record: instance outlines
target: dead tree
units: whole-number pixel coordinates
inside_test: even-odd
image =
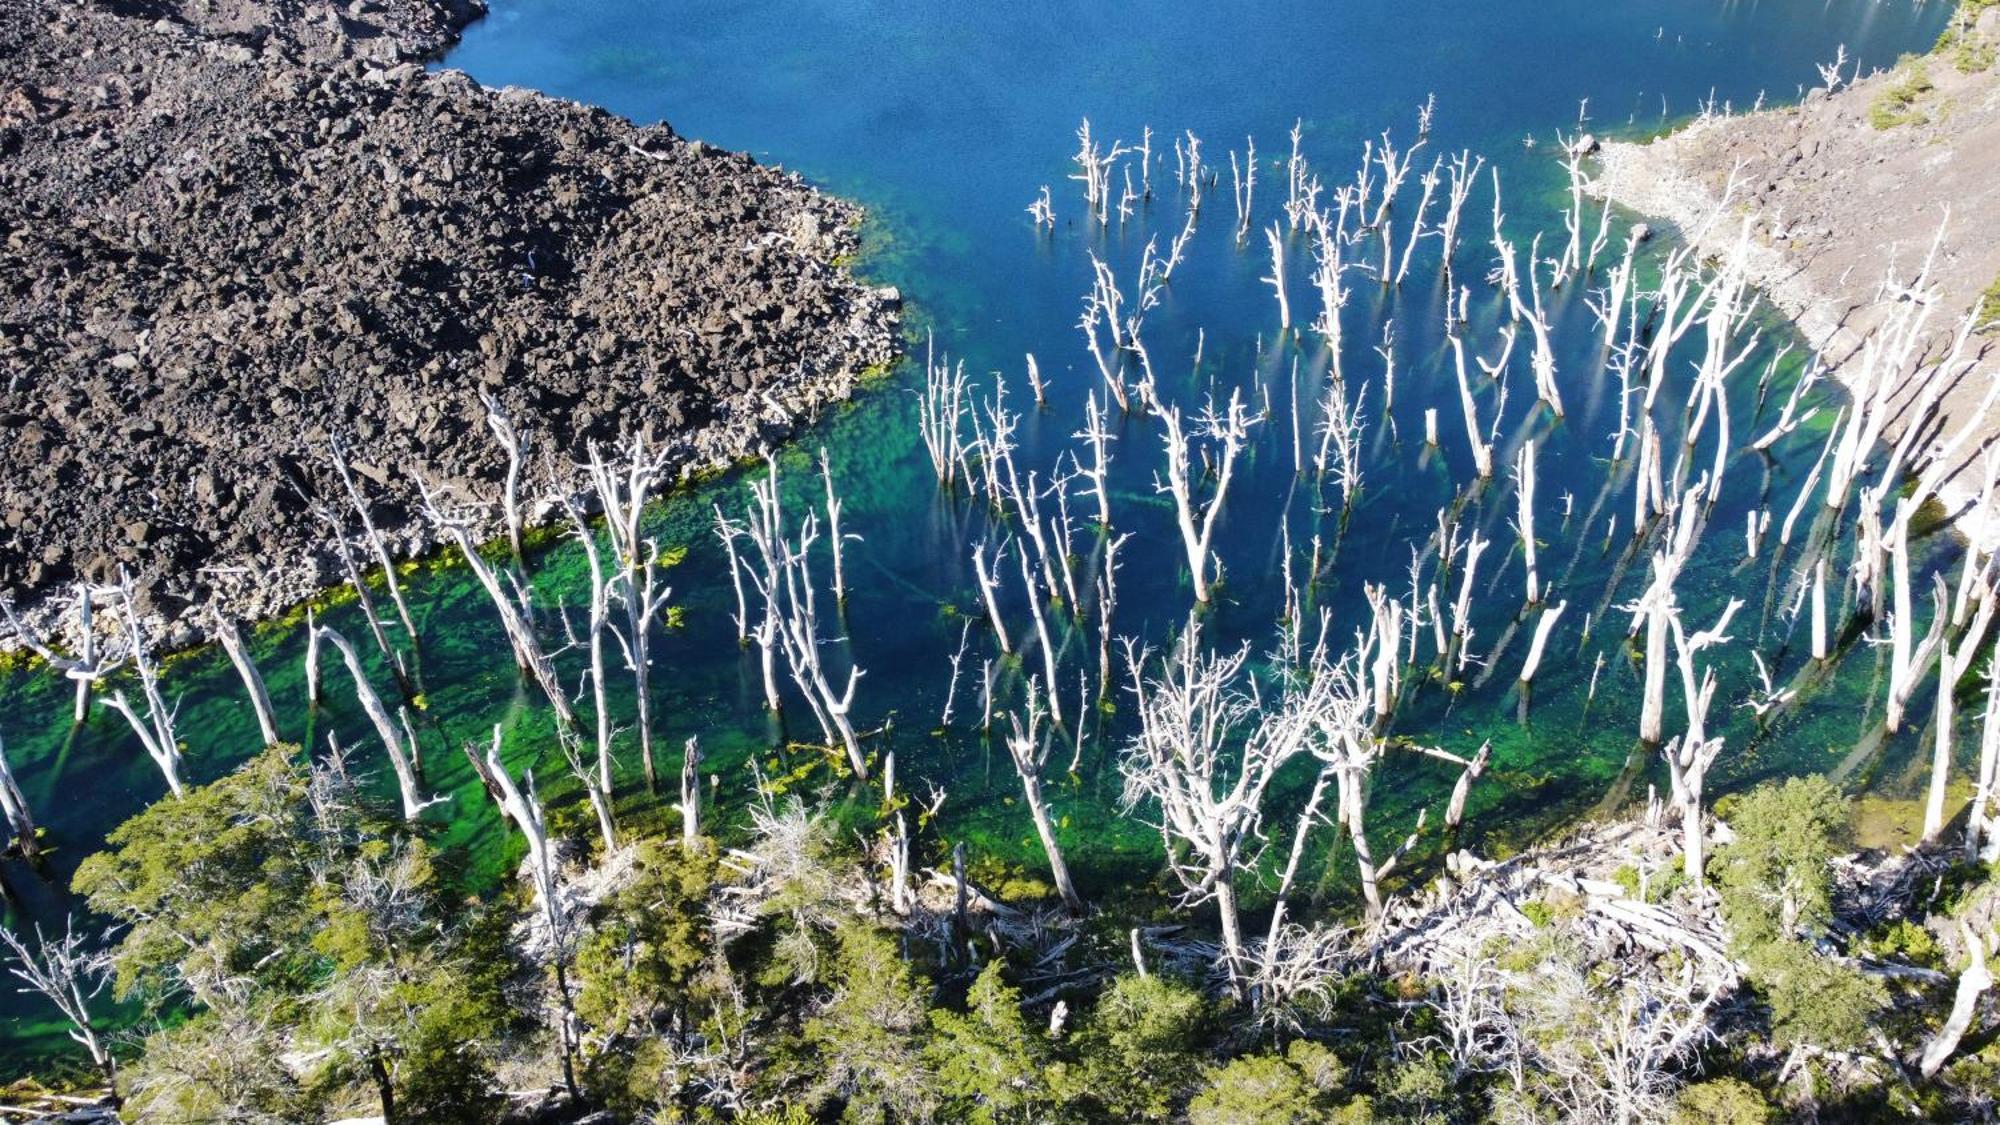
[[[717,505],[715,511],[716,532],[726,551],[738,605],[736,619],[740,641],[754,640],[758,644],[766,708],[775,714],[782,711],[782,701],[776,677],[778,641],[778,610],[769,593],[779,588],[773,560],[765,558],[766,571],[760,580],[740,555],[736,546],[736,539],[749,536],[748,526],[727,519]],[[754,627],[750,623],[744,583],[746,573],[763,597],[763,613]]]
[[[829,746],[837,733],[856,778],[868,780],[869,770],[849,714],[862,670],[850,660],[845,691],[835,692],[822,659],[816,608],[816,586],[811,573],[811,549],[819,534],[817,516],[809,512],[801,523],[796,545],[791,541],[782,509],[776,460],[767,454],[767,476],[751,484],[753,498],[747,533],[764,564],[762,573],[750,573],[766,603],[766,619],[782,644],[790,674],[811,707]]]
[[[1919,1068],[1924,1079],[1932,1079],[1954,1053],[1978,1014],[1980,997],[1993,986],[1994,978],[1987,965],[1988,937],[1975,930],[1969,921],[1960,918],[1959,927],[1962,941],[1971,960],[1958,979],[1952,1009],[1944,1025],[1923,1051]]]
[[[98,676],[96,653],[97,640],[93,617],[92,587],[87,583],[80,583],[77,603],[78,625],[81,648],[78,658],[62,671],[76,681],[76,689],[72,723],[80,726],[86,721],[93,684]],[[5,606],[12,621],[11,605],[0,600],[0,606]],[[15,622],[16,631],[26,635]]]
[[[1280,224],[1275,221],[1265,231],[1271,259],[1271,274],[1263,279],[1273,287],[1279,307],[1281,331],[1289,334],[1291,326],[1291,317],[1287,289],[1285,262],[1285,237]]]
[[[1991,863],[2000,858],[2000,826],[1996,826],[1989,813],[2000,789],[2000,675],[1989,678],[1981,731],[1981,742],[1973,797],[1968,814],[1965,849],[1967,858]]]
[[[595,761],[596,787],[609,794],[613,788],[612,765],[612,744],[615,732],[610,707],[604,634],[609,630],[611,589],[594,533],[576,502],[566,500],[565,506],[573,522],[575,536],[584,551],[590,583],[590,591],[583,644],[588,655],[588,664],[594,707]]]
[[[1521,684],[1529,684],[1537,671],[1547,642],[1559,618],[1566,608],[1565,600],[1543,610],[1538,619],[1528,654],[1518,678]]]
[[[377,648],[386,659],[395,659],[395,649],[390,642],[382,619],[348,537],[347,529],[331,504],[316,503],[312,506],[317,516],[327,527],[329,538],[343,575],[354,593],[357,607],[361,612]]]
[[[1102,150],[1092,137],[1089,120],[1085,118],[1077,133],[1080,148],[1073,158],[1078,167],[1078,172],[1069,177],[1084,184],[1086,203],[1090,212],[1101,223],[1107,221],[1110,201],[1110,171],[1117,161],[1131,150],[1115,140],[1108,151]]]
[[[404,742],[405,733],[399,733],[380,697],[371,684],[352,644],[341,634],[330,627],[322,625],[313,630],[314,640],[330,644],[339,652],[355,686],[358,700],[384,745],[397,779],[405,820],[415,823],[424,808],[450,798],[441,797],[425,801],[419,790],[419,781],[412,760],[417,753],[413,737],[406,749]]]
[[[1657,746],[1664,736],[1664,703],[1668,640],[1680,612],[1673,587],[1693,550],[1698,517],[1691,502],[1683,501],[1679,517],[1667,532],[1665,548],[1650,555],[1651,581],[1639,599],[1622,608],[1632,616],[1632,632],[1644,626],[1646,633],[1644,662],[1645,676],[1639,738]]]
[[[1492,449],[1486,438],[1486,433],[1479,421],[1465,362],[1464,344],[1459,335],[1453,334],[1449,339],[1453,352],[1462,412],[1477,475],[1482,480],[1491,479],[1493,472]]]
[[[255,665],[244,641],[234,622],[217,610],[213,613],[216,636],[242,681],[250,698],[265,746],[276,745],[280,740],[273,708],[264,680]]]
[[[1406,278],[1421,239],[1425,237],[1424,222],[1429,205],[1441,180],[1440,173],[1443,157],[1434,157],[1433,164],[1420,179],[1422,190],[1419,203],[1414,215],[1411,233],[1394,278],[1394,285],[1400,287]]]
[[[68,1036],[84,1048],[111,1088],[116,1102],[117,1074],[116,1060],[96,1030],[90,1012],[90,1002],[102,991],[112,974],[111,959],[106,951],[90,949],[75,930],[73,917],[66,919],[65,936],[53,942],[44,935],[38,922],[35,928],[36,949],[32,950],[10,929],[0,928],[0,941],[4,941],[14,962],[9,971],[28,986],[19,991],[38,993],[54,1004],[69,1023]]]
[[[673,591],[661,582],[663,563],[657,541],[642,534],[641,519],[650,495],[666,468],[665,454],[649,452],[643,440],[635,437],[629,441],[618,464],[606,464],[593,444],[589,450],[589,476],[602,510],[615,566],[606,588],[624,610],[622,627],[613,621],[609,626],[634,681],[642,767],[649,793],[656,788],[651,690],[652,625],[666,605]],[[739,629],[743,594],[738,579]],[[598,568],[594,556],[590,561],[594,577]],[[611,791],[608,776],[603,781],[606,792]],[[593,668],[600,666],[593,651]]]
[[[679,803],[675,806],[682,816],[682,841],[684,846],[693,847],[700,838],[700,795],[699,770],[701,755],[698,737],[691,736],[686,740],[682,762]]]
[[[349,464],[338,442],[329,442],[331,459],[347,496],[361,523],[366,541],[383,575],[385,586],[410,644],[414,646],[418,643],[417,629],[403,593],[394,562],[387,548],[386,541],[374,523],[372,514],[355,481]]]
[[[1444,273],[1443,290],[1447,296],[1447,323],[1451,323],[1452,315],[1449,309],[1449,296],[1457,289],[1453,269],[1458,240],[1458,232],[1464,208],[1477,181],[1485,159],[1463,151],[1452,158],[1449,166],[1448,203],[1440,234],[1443,244],[1441,259]]]
[[[493,396],[482,390],[479,395],[486,412],[486,422],[495,439],[507,455],[508,463],[503,489],[502,504],[512,558],[517,568],[525,569],[522,534],[523,522],[520,505],[520,480],[525,461],[526,443],[503,408]]]
[[[1296,232],[1317,209],[1316,200],[1320,187],[1317,177],[1309,175],[1307,163],[1301,154],[1302,119],[1296,119],[1290,133],[1290,153],[1287,163],[1287,199],[1284,209],[1289,229]]]
[[[1335,193],[1336,209],[1331,220],[1324,213],[1316,212],[1309,219],[1315,242],[1315,270],[1312,281],[1319,292],[1321,309],[1312,327],[1326,342],[1335,378],[1341,374],[1342,310],[1347,300],[1342,249],[1347,233],[1345,228],[1353,197],[1351,189],[1343,188]]]
[[[1330,476],[1341,492],[1343,513],[1349,511],[1362,483],[1362,439],[1364,428],[1363,410],[1358,402],[1350,403],[1344,381],[1330,373],[1322,404],[1319,445],[1314,460],[1315,470],[1322,477]]]
[[[1039,646],[1042,652],[1045,672],[1051,685],[1058,685],[1058,653],[1055,647],[1029,565],[1025,548],[1016,540],[1017,556],[1022,581],[1036,627]],[[1056,690],[1049,691],[1049,712],[1054,723],[1060,727],[1063,721]]]
[[[997,602],[998,581],[989,570],[986,558],[986,545],[982,543],[975,547],[972,556],[976,577],[987,612],[988,619],[994,630],[997,642],[1003,654],[1012,654],[1011,640]],[[1034,591],[1030,586],[1030,595]]]
[[[148,652],[137,610],[136,595],[128,575],[121,567],[118,602],[123,617],[126,642],[133,669],[139,683],[144,714],[140,714],[121,689],[114,690],[108,701],[109,706],[123,716],[163,775],[176,799],[186,795],[180,773],[183,757],[174,724],[178,708],[168,706],[160,690],[158,673]]]
[[[1042,790],[1042,776],[1050,753],[1051,741],[1041,732],[1041,723],[1047,713],[1042,706],[1036,681],[1031,677],[1028,683],[1027,720],[1025,728],[1019,714],[1009,714],[1011,734],[1005,741],[1012,763],[1021,783],[1030,814],[1051,869],[1052,877],[1067,909],[1076,914],[1083,912],[1084,904],[1076,890],[1055,834],[1054,825]]]
[[[1536,444],[1531,441],[1524,444],[1517,454],[1514,465],[1516,481],[1517,514],[1514,526],[1520,538],[1526,571],[1526,600],[1530,606],[1541,603],[1542,592],[1537,569],[1537,547],[1534,528],[1534,508],[1536,477]]]
[[[845,602],[843,543],[849,539],[859,540],[858,536],[846,535],[842,532],[840,519],[842,504],[835,491],[827,451],[822,446],[819,451],[819,461],[823,484],[833,568],[833,592],[837,602]],[[1035,386],[1039,402],[1040,385],[1037,381]],[[1030,356],[1030,376],[1035,369]]]
[[[1389,133],[1384,132],[1374,152],[1383,172],[1383,196],[1370,226],[1377,231],[1381,242],[1383,258],[1377,279],[1385,286],[1393,284],[1394,242],[1390,214],[1401,185],[1407,177],[1417,154],[1427,143],[1432,104],[1428,102],[1420,110],[1420,129],[1418,138],[1408,150],[1399,154],[1392,144]]]
[[[1128,811],[1148,803],[1156,806],[1169,869],[1184,888],[1184,906],[1214,900],[1221,919],[1224,967],[1234,982],[1247,964],[1234,884],[1237,871],[1253,868],[1264,843],[1259,833],[1264,795],[1282,766],[1304,748],[1326,689],[1307,679],[1267,710],[1254,692],[1241,685],[1248,645],[1227,656],[1204,652],[1199,624],[1192,622],[1156,674],[1145,674],[1146,655],[1126,641],[1126,656],[1140,727],[1122,756],[1123,804]]]
[[[1941,577],[1934,580],[1932,621],[1923,641],[1913,646],[1913,585],[1910,570],[1909,522],[1915,510],[1907,498],[1898,502],[1887,545],[1891,559],[1892,608],[1889,620],[1891,646],[1888,696],[1885,714],[1886,729],[1892,733],[1899,730],[1905,709],[1938,652],[1949,622]]]
[[[1532,307],[1528,318],[1534,338],[1534,350],[1531,367],[1540,400],[1558,417],[1564,416],[1564,408],[1555,377],[1556,368],[1551,338],[1551,329],[1544,311],[1536,261],[1539,244],[1539,234],[1532,243],[1528,269]]]
[[[1232,150],[1229,155],[1232,174],[1232,189],[1237,219],[1236,224],[1236,237],[1239,244],[1247,239],[1250,227],[1253,208],[1256,161],[1253,137],[1246,137],[1246,154],[1243,167],[1239,169],[1236,153]]]
[[[1702,801],[1706,775],[1723,748],[1723,739],[1707,737],[1705,718],[1717,686],[1712,666],[1697,674],[1693,658],[1705,649],[1731,640],[1723,632],[1743,602],[1732,598],[1713,627],[1689,637],[1685,634],[1677,608],[1670,609],[1668,623],[1672,634],[1688,718],[1688,729],[1662,748],[1667,763],[1672,797],[1681,819],[1683,835],[1683,869],[1694,887],[1704,886],[1704,830]]]
[[[1086,428],[1073,436],[1085,440],[1091,447],[1093,458],[1090,468],[1084,469],[1079,461],[1076,465],[1076,474],[1090,481],[1092,494],[1096,498],[1099,524],[1108,528],[1111,524],[1108,485],[1109,443],[1117,439],[1106,429],[1104,411],[1100,409],[1094,389],[1086,395]]]
[[[1388,749],[1380,734],[1391,714],[1381,708],[1384,692],[1362,690],[1355,668],[1378,667],[1383,659],[1393,660],[1400,649],[1401,603],[1378,596],[1369,629],[1363,635],[1360,651],[1335,663],[1321,651],[1313,663],[1312,681],[1326,684],[1321,702],[1309,710],[1313,736],[1307,746],[1336,784],[1336,823],[1345,831],[1353,851],[1368,919],[1380,919],[1383,907],[1380,885],[1414,846],[1423,828],[1426,812],[1420,812],[1415,831],[1386,860],[1376,862],[1365,828],[1373,771]],[[1473,765],[1439,751],[1437,755],[1453,757],[1471,774]]]
[[[573,1065],[578,1048],[577,1021],[567,979],[568,934],[564,912],[558,897],[558,875],[555,854],[551,844],[531,769],[523,773],[525,793],[517,786],[500,756],[503,729],[496,723],[491,744],[483,759],[471,743],[465,744],[466,755],[490,795],[527,841],[527,856],[530,873],[550,936],[560,1015],[559,1029],[565,1085],[573,1098],[578,1090]]]
[[[1026,209],[1035,225],[1039,228],[1054,229],[1055,217],[1051,199],[1051,192],[1048,185],[1043,185],[1040,189],[1037,197]]]
[[[962,361],[955,365],[948,360],[936,361],[927,342],[925,387],[919,394],[918,413],[919,429],[934,472],[940,484],[948,488],[954,485],[966,458],[963,422],[969,408],[968,385]]]
[[[1238,391],[1233,390],[1225,413],[1217,414],[1212,399],[1197,423],[1196,438],[1205,438],[1220,446],[1215,462],[1216,483],[1212,495],[1198,506],[1193,493],[1190,445],[1178,407],[1162,405],[1159,413],[1166,428],[1164,439],[1167,458],[1166,483],[1156,483],[1156,491],[1169,493],[1174,499],[1178,526],[1185,546],[1196,600],[1204,605],[1210,600],[1209,571],[1213,533],[1233,475],[1235,463],[1246,442],[1250,421]]]
[[[90,583],[78,583],[76,606],[80,649],[74,656],[59,652],[20,618],[9,599],[0,596],[0,615],[4,615],[14,639],[58,672],[75,683],[73,722],[80,727],[86,720],[95,685],[115,672],[121,661],[110,652],[99,648],[94,619],[95,598],[98,592]]]
[[[14,776],[6,756],[4,741],[0,741],[0,815],[4,815],[7,826],[18,850],[24,858],[33,859],[39,856],[40,851],[37,828],[28,803]]]
[[[1978,609],[1955,650],[1947,634],[1948,624],[1936,623],[1932,627],[1939,631],[1938,667],[1933,728],[1934,749],[1927,797],[1923,840],[1927,843],[1935,841],[1944,831],[1946,798],[1952,759],[1952,736],[1955,723],[1954,693],[1956,685],[1971,669],[2000,603],[1983,577],[1975,577],[1976,589],[1962,589],[1958,611],[1965,611],[1967,598],[1977,599]],[[1934,598],[1938,616],[1943,617],[1942,577],[1933,576],[1939,590]],[[1970,556],[1963,563],[1969,571],[1976,569],[1977,556]]]
[[[578,720],[553,663],[535,633],[528,612],[526,590],[512,574],[507,577],[514,590],[503,589],[500,575],[483,558],[473,537],[472,520],[463,512],[447,512],[428,484],[418,480],[426,514],[436,528],[456,545],[468,566],[496,609],[519,669],[533,679],[549,701],[561,726],[574,728]]]

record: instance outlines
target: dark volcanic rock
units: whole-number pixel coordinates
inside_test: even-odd
[[[853,250],[858,211],[775,169],[589,108],[423,68],[477,12],[473,0],[121,0],[111,3],[0,0],[0,510],[0,585],[21,593],[126,567],[166,592],[186,597],[204,568],[245,568],[262,578],[246,609],[266,609],[325,580],[307,497],[329,489],[325,442],[343,438],[401,542],[422,541],[408,514],[417,474],[494,495],[503,463],[486,436],[477,392],[490,391],[553,452],[574,455],[586,441],[638,430],[672,446],[687,467],[752,451],[762,431],[848,394],[859,372],[892,357],[895,294],[863,286],[836,263]]]

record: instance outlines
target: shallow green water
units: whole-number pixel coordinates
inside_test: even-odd
[[[1391,4],[1202,6],[1158,0],[1082,14],[1057,5],[916,12],[864,3],[794,8],[601,0],[501,0],[449,61],[485,82],[529,84],[783,162],[874,209],[861,270],[911,299],[910,321],[988,385],[1003,370],[1022,419],[1020,466],[1047,474],[1070,448],[1096,375],[1075,326],[1095,250],[1129,289],[1148,238],[1171,239],[1182,217],[1167,138],[1192,127],[1221,171],[1196,238],[1144,332],[1166,398],[1193,408],[1207,388],[1243,387],[1273,414],[1255,430],[1217,535],[1224,582],[1206,628],[1215,643],[1268,645],[1282,606],[1285,532],[1302,577],[1317,534],[1323,570],[1309,597],[1345,630],[1365,625],[1364,582],[1405,590],[1409,558],[1447,505],[1495,544],[1480,563],[1474,646],[1494,669],[1424,686],[1398,712],[1398,733],[1465,754],[1492,739],[1496,766],[1472,793],[1469,835],[1506,844],[1660,776],[1649,757],[1632,773],[1640,678],[1616,610],[1645,580],[1630,534],[1631,466],[1608,461],[1619,405],[1580,286],[1551,295],[1566,418],[1534,404],[1526,338],[1516,350],[1491,485],[1475,491],[1444,339],[1435,242],[1396,291],[1351,276],[1344,367],[1367,404],[1365,486],[1345,522],[1330,489],[1295,472],[1289,419],[1294,366],[1309,428],[1329,359],[1311,333],[1280,343],[1262,239],[1234,241],[1226,155],[1256,135],[1258,227],[1280,216],[1286,129],[1302,120],[1306,155],[1329,184],[1351,176],[1363,141],[1388,128],[1407,145],[1423,98],[1438,94],[1432,154],[1478,150],[1499,169],[1518,250],[1540,229],[1560,238],[1553,136],[1588,98],[1594,130],[1645,130],[1711,96],[1740,105],[1792,93],[1840,43],[1869,65],[1930,42],[1945,9],[1874,3]],[[978,503],[937,489],[914,424],[918,372],[907,366],[779,455],[793,512],[818,501],[814,451],[828,450],[850,532],[845,642],[829,660],[865,668],[855,710],[877,756],[895,750],[904,788],[950,794],[919,846],[930,863],[962,839],[974,854],[1040,868],[1040,855],[1004,754],[978,731],[978,665],[997,654],[989,631],[975,624],[954,725],[938,722],[965,620],[981,616],[968,545],[1011,532]],[[1780,520],[1823,438],[1838,392],[1819,389],[1826,411],[1763,458],[1735,454],[1702,546],[1677,589],[1693,620],[1710,621],[1728,595],[1745,597],[1711,720],[1727,737],[1726,782],[1849,765],[1858,779],[1893,790],[1908,785],[1923,724],[1878,744],[1883,674],[1875,649],[1856,643],[1771,731],[1734,706],[1751,687],[1750,644],[1788,681],[1809,664],[1785,610],[1807,535],[1754,561],[1742,557],[1744,513],[1766,502]],[[669,778],[685,737],[700,735],[725,819],[745,803],[752,757],[866,819],[878,798],[782,746],[817,734],[765,715],[755,653],[737,644],[724,556],[709,529],[712,503],[740,511],[744,482],[729,478],[671,497],[651,518],[654,535],[689,552],[670,575],[681,625],[656,637],[655,716]],[[407,579],[419,622],[426,789],[452,795],[425,820],[487,884],[519,856],[472,780],[459,748],[503,722],[515,767],[533,762],[570,819],[585,816],[557,780],[547,708],[517,681],[492,609],[461,567],[445,565]],[[0,677],[0,735],[55,850],[40,872],[10,866],[14,924],[63,916],[68,875],[110,828],[164,791],[158,774],[114,714],[69,730],[67,687],[40,669]],[[1111,485],[1122,560],[1116,630],[1158,645],[1184,624],[1191,594],[1171,514],[1152,484],[1162,460],[1157,422],[1116,420]],[[1064,846],[1086,894],[1105,895],[1155,879],[1160,845],[1152,829],[1118,813],[1116,755],[1130,708],[1092,713],[1073,772],[1050,779]],[[226,660],[196,652],[169,668],[193,781],[217,777],[255,748],[255,724]],[[318,713],[304,706],[301,628],[261,628],[254,646],[289,737],[319,749],[334,732],[389,784],[380,749],[337,667]],[[1528,699],[1515,685],[1533,620],[1515,625],[1522,579],[1506,460],[1528,439],[1539,442],[1541,573],[1570,604]],[[1084,114],[1104,139],[1155,130],[1154,204],[1106,231],[1088,220],[1067,157]],[[1451,778],[1413,755],[1385,766],[1375,786],[1376,831],[1396,840]],[[1491,355],[1504,313],[1486,287],[1488,194],[1467,205],[1458,277],[1472,286],[1471,349]],[[41,1005],[9,996],[0,1005],[5,1057],[22,1068],[68,1052]],[[580,549],[563,543],[536,560],[536,592],[550,637],[586,588]],[[628,827],[673,823],[639,784],[635,741],[621,738],[620,814]],[[1079,670],[1095,670],[1095,628],[1054,615],[1071,713]],[[1731,396],[1736,438],[1768,425],[1797,366],[1795,354],[1760,410],[1750,377]],[[1317,312],[1305,244],[1293,240],[1290,291],[1298,322]],[[1345,863],[1322,838],[1312,863],[1337,909]],[[1688,365],[1679,363],[1659,419],[1674,450]],[[1396,337],[1396,402],[1380,409],[1382,325]],[[1041,660],[1000,661],[999,699],[1010,705]],[[1028,405],[1022,355],[1032,350],[1052,384],[1047,407]],[[1300,762],[1270,806],[1286,825],[1311,777]],[[1049,183],[1060,223],[1043,235],[1022,210]],[[1017,639],[1033,630],[1017,580],[1002,605]],[[354,607],[334,606],[328,620],[369,649]],[[1926,567],[1950,566],[1957,549],[1942,535],[1926,540]],[[1790,335],[1769,321],[1752,372]],[[1441,449],[1422,444],[1425,409],[1439,410]],[[1499,397],[1485,384],[1479,406],[1491,418]]]

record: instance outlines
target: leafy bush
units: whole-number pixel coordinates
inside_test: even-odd
[[[1189,1106],[1189,1121],[1194,1125],[1302,1125],[1326,1121],[1338,1104],[1346,1079],[1346,1067],[1328,1047],[1300,1039],[1290,1044],[1284,1053],[1237,1058],[1215,1073]]]
[[[1942,951],[1934,935],[1926,928],[1907,919],[1900,919],[1880,927],[1862,942],[1862,950],[1876,957],[1899,959],[1915,965],[1944,968]]]
[[[848,1119],[860,1121],[920,1120],[930,1117],[936,1109],[935,1083],[920,1051],[927,1022],[925,991],[891,935],[859,921],[846,921],[839,928],[832,996],[803,1024],[799,1047],[780,1067],[807,1085],[809,1102],[818,1110],[840,1105]]]
[[[601,1032],[615,1036],[644,1026],[660,1011],[675,1005],[704,959],[707,946],[706,902],[717,868],[711,851],[652,840],[637,845],[635,879],[604,905],[577,953],[578,1016]]]
[[[1757,1088],[1737,1078],[1720,1077],[1690,1085],[1683,1090],[1677,1099],[1671,1121],[1673,1125],[1764,1125],[1777,1119],[1777,1113]]]
[[[934,1010],[930,1017],[936,1036],[925,1051],[945,1093],[947,1117],[986,1125],[1045,1120],[1053,1100],[1045,1075],[1049,1052],[1046,1039],[1030,1028],[1022,1013],[1019,992],[1005,982],[1003,962],[996,960],[985,966],[968,993],[965,1014],[946,1009]]]
[[[2000,0],[1961,0],[1934,47],[1934,53],[1949,59],[1957,70],[1966,74],[1978,73],[1990,67],[1996,59],[1995,47],[1978,34],[1976,26],[1984,11],[2000,6]]]
[[[1837,1051],[1865,1044],[1876,1016],[1887,1003],[1887,992],[1882,982],[1847,965],[1822,956],[1802,941],[1774,940],[1759,945],[1746,956],[1751,981],[1770,1009],[1772,1030],[1775,1040],[1787,1046],[1803,1044]]]
[[[1996,277],[1993,283],[1982,293],[1976,314],[1979,325],[1979,331],[1984,334],[1993,334],[2000,333],[2000,277]]]
[[[1119,976],[1103,994],[1074,1040],[1075,1064],[1055,1068],[1051,1078],[1063,1099],[1112,1120],[1153,1121],[1170,1119],[1175,1105],[1201,1080],[1201,1065],[1197,1050],[1209,1013],[1200,991],[1176,980],[1156,974],[1145,977]]]
[[[1882,91],[1870,106],[1869,122],[1876,130],[1886,130],[1905,124],[1922,123],[1929,118],[1916,104],[1926,95],[1936,89],[1922,60],[1907,58],[1898,65],[1903,77]]]
[[[1851,838],[1849,802],[1825,777],[1812,776],[1761,785],[1732,802],[1728,818],[1737,840],[1720,851],[1717,858],[1724,914],[1738,948],[1790,937],[1803,930],[1817,931],[1830,916],[1830,884],[1826,866]]]

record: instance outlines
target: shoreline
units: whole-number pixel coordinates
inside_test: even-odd
[[[57,643],[74,640],[74,590],[132,571],[151,640],[177,649],[206,639],[195,619],[210,606],[242,621],[265,621],[344,581],[319,503],[361,532],[331,465],[330,442],[341,441],[375,521],[399,561],[426,556],[443,543],[416,508],[416,479],[484,506],[481,539],[505,533],[497,502],[506,459],[488,431],[480,395],[492,394],[531,443],[523,500],[554,491],[539,471],[638,433],[669,462],[660,489],[733,464],[782,439],[900,355],[898,292],[859,281],[846,265],[858,248],[862,210],[782,170],[587,106],[516,88],[487,89],[455,69],[428,69],[486,9],[474,0],[397,0],[339,10],[224,0],[179,0],[131,17],[79,2],[0,1],[0,187],[0,238],[21,281],[0,295],[0,418],[18,438],[0,458],[0,585],[32,627]]]
[[[1705,260],[1726,257],[1743,241],[1748,282],[1799,329],[1835,379],[1852,391],[1854,373],[1847,363],[1909,290],[1934,242],[1938,248],[1928,280],[1933,308],[1924,329],[1925,359],[1940,359],[2000,272],[2000,178],[2000,70],[1992,66],[1965,74],[1935,55],[1839,86],[1815,89],[1797,106],[1705,118],[1645,143],[1606,141],[1599,153],[1591,194],[1673,226]],[[1965,454],[1937,494],[1957,531],[1984,551],[2000,546],[2000,504],[1983,504],[1977,449]],[[1973,334],[1963,354],[1964,371],[1941,398],[1934,424],[1947,436],[1979,415],[1986,383],[2000,374],[2000,339]],[[1885,126],[1881,106],[1909,86],[1913,71],[1930,83],[1910,117]],[[1898,373],[1888,440],[1902,435],[1912,404],[1907,370]],[[2000,438],[2000,416],[1990,411],[1972,433],[1981,450]],[[2000,9],[1988,11],[1972,34],[2000,43]]]

